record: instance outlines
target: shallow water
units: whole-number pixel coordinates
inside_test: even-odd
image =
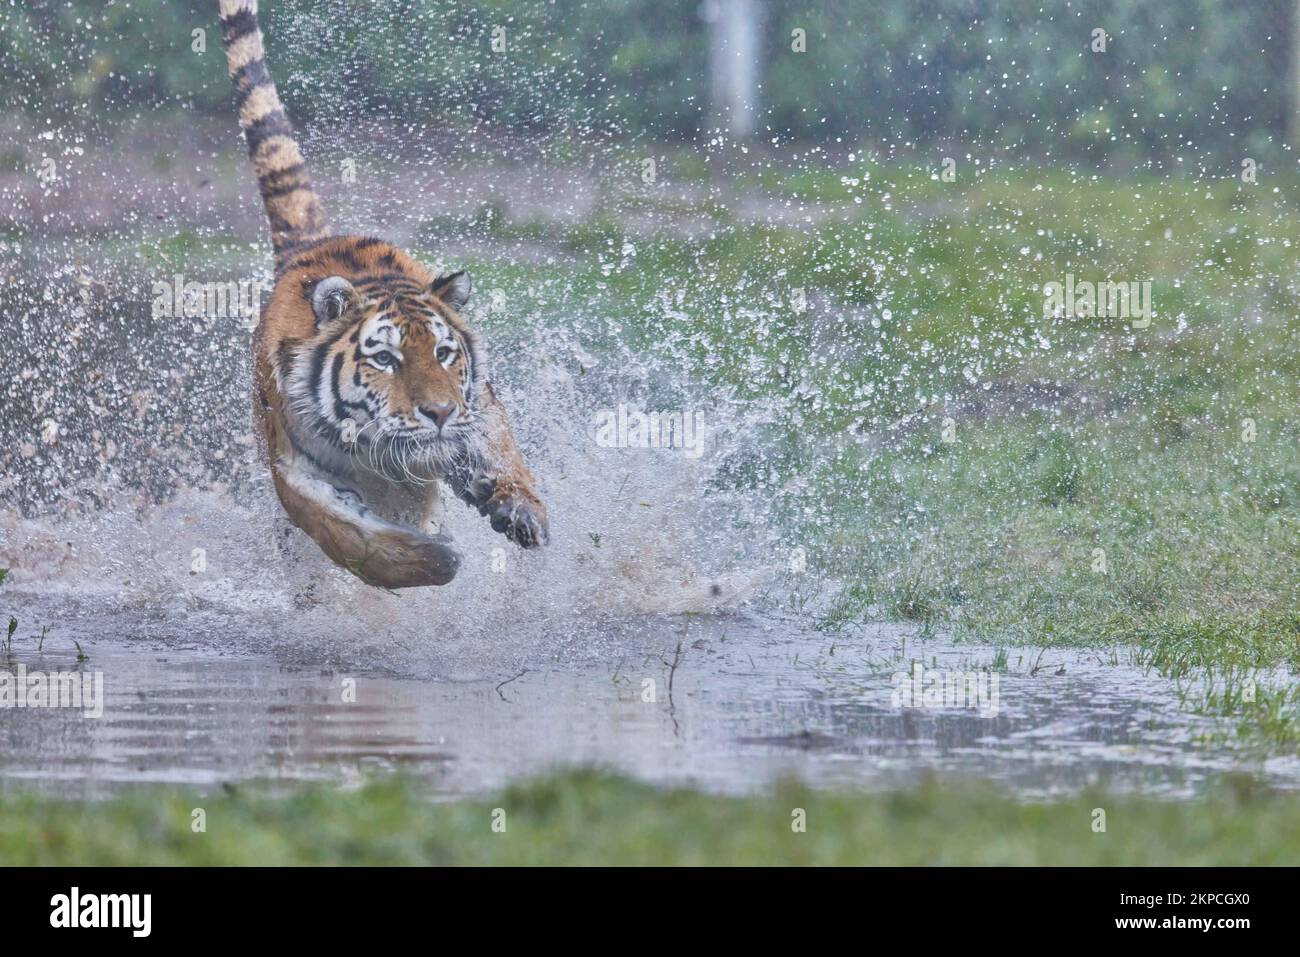
[[[910,674],[914,663],[955,672],[981,671],[994,663],[997,649],[917,637],[910,628],[881,625],[846,640],[803,630],[794,622],[742,611],[708,616],[647,618],[590,632],[597,655],[537,650],[505,669],[485,668],[456,680],[308,664],[283,657],[223,652],[201,639],[78,640],[87,659],[78,664],[71,636],[81,628],[49,627],[41,654],[21,641],[2,668],[103,672],[105,709],[98,719],[70,709],[11,709],[0,714],[0,782],[68,795],[99,795],[141,781],[209,787],[247,780],[357,782],[367,775],[401,770],[419,775],[438,796],[477,794],[554,767],[599,764],[653,781],[735,792],[759,790],[783,775],[797,775],[819,786],[903,787],[925,775],[992,779],[1027,797],[1094,786],[1178,797],[1191,796],[1228,772],[1250,773],[1280,787],[1300,787],[1300,764],[1199,741],[1214,725],[1180,711],[1173,683],[1081,650],[1009,651],[993,698],[972,706],[900,707],[894,699],[895,673]]]

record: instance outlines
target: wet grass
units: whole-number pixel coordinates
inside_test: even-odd
[[[1245,780],[1208,798],[1179,803],[1092,794],[1041,803],[1019,803],[992,789],[931,783],[906,792],[867,795],[824,793],[789,784],[759,797],[720,797],[689,790],[659,790],[609,774],[579,771],[521,784],[490,800],[429,803],[416,783],[390,779],[349,793],[312,786],[279,798],[240,792],[202,797],[145,788],[108,801],[81,803],[14,795],[0,796],[0,865],[313,865],[320,864],[565,865],[600,864],[743,865],[1261,865],[1294,863],[1300,848],[1300,805],[1296,797],[1255,789]],[[1103,810],[1105,832],[1093,828]]]
[[[729,222],[703,237],[635,236],[622,228],[618,203],[558,238],[575,255],[558,286],[539,283],[542,271],[477,263],[488,281],[509,288],[512,308],[595,312],[633,355],[652,356],[730,398],[780,404],[765,449],[734,453],[721,481],[768,496],[786,520],[786,544],[806,548],[814,573],[831,571],[844,584],[822,621],[835,629],[874,617],[912,620],[986,640],[1060,644],[1129,643],[1166,655],[1172,643],[1195,649],[1202,666],[1297,664],[1295,608],[1300,595],[1300,398],[1300,217],[1286,197],[1296,184],[1152,175],[1119,180],[1057,172],[963,174],[948,184],[920,166],[888,167],[864,160],[852,168],[741,177],[779,199],[838,204],[811,226]],[[1154,317],[1145,330],[1118,319],[1043,318],[1042,283],[1077,278],[1153,281]],[[802,314],[790,304],[798,287],[811,304]]]

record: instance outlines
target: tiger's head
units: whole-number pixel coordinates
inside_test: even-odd
[[[290,408],[312,438],[324,439],[330,450],[363,467],[397,481],[427,481],[439,476],[450,464],[473,452],[483,432],[479,399],[485,386],[484,347],[459,314],[470,296],[470,278],[463,271],[429,280],[417,274],[391,273],[347,276],[336,274],[303,280],[301,293],[310,307],[314,333],[292,350],[288,371],[281,366]]]

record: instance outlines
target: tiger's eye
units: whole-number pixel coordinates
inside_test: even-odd
[[[443,345],[438,347],[435,353],[436,358],[440,363],[444,363],[448,360],[452,353],[452,349],[448,345]]]

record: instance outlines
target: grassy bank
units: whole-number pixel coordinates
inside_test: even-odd
[[[236,794],[202,797],[145,789],[111,801],[83,803],[15,796],[0,797],[0,865],[541,864],[811,865],[815,864],[1164,865],[1293,864],[1300,855],[1300,805],[1295,798],[1243,788],[1185,804],[1090,794],[1041,804],[1019,804],[992,790],[927,785],[908,793],[856,795],[820,793],[789,784],[764,797],[717,797],[686,790],[661,791],[615,776],[578,771],[517,786],[490,800],[432,805],[411,782],[387,781],[350,793],[311,787],[282,798]],[[206,813],[206,832],[191,829],[196,807]],[[805,812],[806,830],[800,834],[792,828],[798,808]],[[1105,811],[1105,832],[1093,831],[1097,808]],[[492,829],[504,812],[504,831]]]
[[[762,448],[734,451],[721,481],[764,491],[787,517],[788,540],[812,552],[814,567],[850,579],[829,625],[851,622],[867,612],[949,625],[990,638],[1049,643],[1145,639],[1158,622],[1228,624],[1275,639],[1260,664],[1296,654],[1300,625],[1290,613],[1300,595],[1300,285],[1300,213],[1286,197],[1300,185],[1172,176],[1115,180],[1056,172],[970,173],[944,184],[924,168],[863,163],[852,168],[740,178],[785,215],[740,221],[717,196],[686,206],[650,189],[612,201],[586,223],[563,231],[493,219],[501,240],[549,238],[571,254],[557,269],[476,262],[482,288],[502,287],[509,308],[487,320],[494,337],[510,340],[513,313],[564,314],[593,353],[612,344],[680,379],[680,397],[662,383],[621,382],[647,402],[689,398],[699,383],[735,402],[779,402]],[[1042,285],[1067,278],[1151,282],[1154,314],[1142,329],[1120,318],[1044,318]],[[693,216],[695,237],[673,234]],[[803,312],[791,304],[796,289],[809,301]],[[806,225],[790,209],[815,213]]]

